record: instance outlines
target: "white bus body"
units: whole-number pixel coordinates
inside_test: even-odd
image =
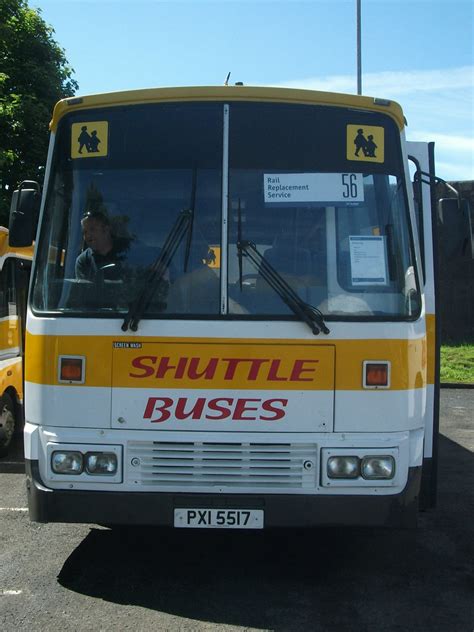
[[[436,336],[432,215],[429,184],[423,184],[423,205],[414,206],[408,156],[415,156],[421,170],[432,171],[432,146],[405,143],[403,113],[397,104],[379,99],[304,91],[239,87],[161,89],[70,99],[58,103],[54,115],[28,312],[27,337],[25,444],[30,515],[33,520],[207,528],[261,528],[339,524],[414,526],[422,493],[427,505],[433,504],[437,421]],[[81,221],[84,214],[103,215],[115,241],[114,251],[101,258],[91,250],[95,278],[78,278],[76,259],[89,246],[82,241]]]

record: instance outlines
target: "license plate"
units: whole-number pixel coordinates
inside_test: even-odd
[[[227,509],[192,508],[180,508],[174,510],[174,526],[180,528],[223,528],[246,529],[263,529],[263,518],[264,514],[263,510]]]

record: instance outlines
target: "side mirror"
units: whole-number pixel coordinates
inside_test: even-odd
[[[474,258],[474,243],[469,202],[465,199],[459,200],[456,198],[444,198],[439,200],[439,218],[440,244],[446,260],[452,261],[458,259],[470,259]]]
[[[39,183],[32,181],[24,181],[20,184],[19,189],[14,191],[10,208],[9,229],[9,245],[13,247],[26,247],[32,245],[35,235],[39,214],[41,196]]]

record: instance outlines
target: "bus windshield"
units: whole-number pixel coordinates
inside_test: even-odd
[[[415,319],[419,314],[421,303],[414,256],[398,127],[390,117],[376,112],[355,112],[341,107],[258,102],[185,102],[130,105],[71,112],[59,122],[38,247],[32,307],[36,313],[123,318],[149,281],[152,265],[157,262],[181,213],[188,212],[188,226],[177,234],[171,253],[141,312],[140,318],[215,318],[292,320],[298,318],[238,244],[248,241],[304,302],[316,308],[328,319]],[[99,250],[86,225],[92,217],[111,238],[110,247]]]

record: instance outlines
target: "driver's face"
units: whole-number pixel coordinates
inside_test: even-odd
[[[87,245],[100,254],[106,254],[111,248],[111,238],[110,227],[99,220],[91,217],[92,218],[86,218],[82,223],[83,235]]]

